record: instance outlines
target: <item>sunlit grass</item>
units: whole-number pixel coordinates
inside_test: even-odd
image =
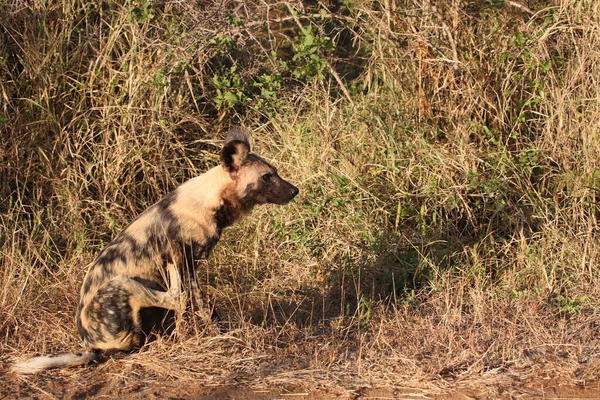
[[[217,164],[222,135],[230,124],[242,123],[254,133],[255,151],[274,163],[282,175],[300,188],[300,195],[288,207],[264,206],[225,232],[211,259],[197,270],[214,318],[189,316],[179,336],[159,340],[109,368],[126,368],[132,362],[148,373],[182,379],[211,376],[218,383],[236,372],[272,383],[324,384],[343,387],[359,382],[381,385],[421,383],[442,377],[449,382],[522,374],[586,380],[597,376],[598,354],[600,146],[600,8],[593,2],[529,2],[535,16],[509,2],[440,2],[435,9],[411,2],[348,2],[322,10],[279,3],[216,6],[186,1],[105,5],[56,2],[1,8],[0,79],[0,199],[0,357],[4,362],[26,355],[80,350],[80,341],[73,322],[79,287],[89,261],[135,216],[181,182]],[[339,45],[335,52],[328,47],[327,34]]]

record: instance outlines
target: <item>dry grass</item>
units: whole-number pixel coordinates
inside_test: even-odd
[[[5,362],[25,355],[78,351],[80,342],[72,319],[85,266],[128,221],[179,183],[217,163],[221,133],[230,124],[241,122],[255,132],[256,147],[302,190],[298,199],[288,207],[261,207],[239,225],[228,230],[208,263],[199,266],[199,279],[216,319],[207,321],[207,310],[188,316],[179,336],[151,342],[141,352],[107,361],[93,371],[139,382],[161,380],[194,381],[210,386],[239,381],[260,385],[292,384],[348,390],[361,386],[419,386],[431,392],[474,382],[512,386],[531,379],[551,377],[580,382],[598,379],[600,352],[598,339],[600,287],[598,219],[600,212],[600,8],[595,1],[502,2],[408,1],[322,3],[321,9],[295,2],[126,2],[122,4],[81,4],[77,2],[16,2],[0,5],[0,129],[3,145],[0,149],[0,359]],[[313,42],[302,42],[310,25]],[[331,37],[337,45],[332,50],[323,37]]]

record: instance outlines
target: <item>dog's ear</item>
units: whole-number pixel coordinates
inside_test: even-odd
[[[226,135],[224,146],[221,153],[221,157],[220,157],[222,166],[230,173],[238,170],[250,152],[252,147],[252,138],[250,133],[244,128],[240,126],[233,126]]]

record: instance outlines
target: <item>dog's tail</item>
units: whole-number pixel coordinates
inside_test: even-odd
[[[92,350],[88,350],[80,355],[72,354],[65,354],[51,357],[49,356],[40,356],[16,363],[11,367],[11,371],[20,374],[35,374],[51,368],[85,365],[90,363],[96,360],[98,355],[96,351]]]

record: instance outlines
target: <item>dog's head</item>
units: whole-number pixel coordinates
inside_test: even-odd
[[[239,202],[249,207],[256,205],[269,203],[282,205],[288,203],[299,193],[299,189],[279,176],[275,167],[261,157],[252,152],[252,139],[250,133],[242,127],[236,126],[231,128],[226,137],[224,146],[221,153],[221,165],[230,175],[236,184],[234,190]]]

